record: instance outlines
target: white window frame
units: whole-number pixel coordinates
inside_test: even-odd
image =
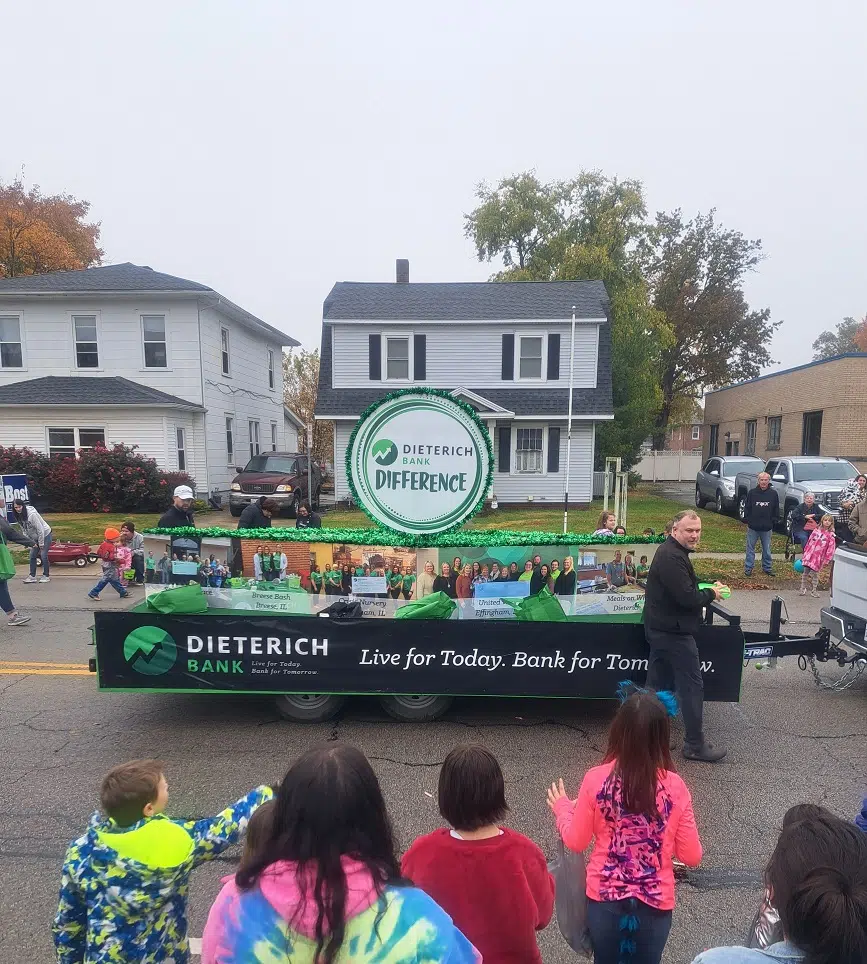
[[[104,367],[102,363],[103,359],[101,339],[101,319],[99,311],[77,311],[68,313],[72,335],[73,367],[77,370],[86,372],[91,371],[102,371]],[[79,367],[77,349],[78,343],[76,328],[76,319],[94,318],[96,333],[97,365],[94,367]],[[82,344],[89,344],[89,342],[82,342]]]
[[[186,437],[185,428],[182,426],[175,426],[178,471],[187,471],[187,458]]]
[[[389,382],[409,383],[413,381],[414,367],[414,339],[411,332],[396,331],[381,334],[382,344],[381,351],[382,381]],[[388,341],[407,340],[407,378],[391,378],[388,374]]]
[[[514,371],[516,381],[541,383],[547,381],[547,354],[548,332],[515,332],[515,348]],[[531,338],[541,340],[540,376],[522,376],[520,369],[522,340]]]
[[[692,440],[696,441],[700,440],[701,434],[701,425],[692,425]]]
[[[21,349],[21,358],[22,362],[21,366],[4,366],[0,359],[0,372],[19,372],[27,370],[27,362],[25,338],[23,315],[20,311],[12,311],[0,310],[0,317],[5,318],[13,318],[17,320],[19,341],[17,342]],[[8,344],[15,344],[16,342],[11,342]]]
[[[272,421],[271,423],[271,451],[275,453],[278,449],[278,427],[277,423]]]
[[[168,313],[164,311],[144,311],[140,313],[140,329],[142,349],[142,371],[148,372],[159,371],[169,371],[171,367],[170,361]],[[147,343],[159,344],[160,342],[152,340],[146,343],[145,336],[144,321],[145,317],[162,317],[164,326],[164,340],[166,360],[165,366],[148,366],[145,345]]]
[[[511,438],[510,461],[510,475],[522,477],[547,475],[548,435],[548,426],[535,424],[519,424],[512,425]],[[522,471],[518,469],[518,434],[519,430],[541,430],[542,434],[541,463],[541,471]]]
[[[234,455],[235,455],[234,419],[233,415],[225,414],[225,429],[227,453],[227,465],[233,467],[235,463]]]
[[[81,426],[62,425],[54,424],[45,426],[45,431],[46,451],[50,457],[52,447],[50,441],[50,431],[72,431],[74,440],[72,455],[76,458],[80,449],[85,448],[89,450],[94,446],[82,446],[80,442],[80,433],[83,431],[101,431],[103,434],[103,443],[108,448],[107,431],[105,425],[89,424],[85,424]],[[58,450],[65,450],[69,448],[68,446],[53,446]]]
[[[223,377],[231,377],[231,348],[230,329],[221,324],[220,336],[221,373]]]
[[[268,384],[269,390],[273,391],[276,390],[275,354],[273,349],[267,349],[268,373]]]
[[[248,425],[250,456],[251,460],[256,455],[261,454],[260,433],[260,421],[250,419]]]

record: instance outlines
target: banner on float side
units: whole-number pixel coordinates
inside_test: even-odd
[[[640,622],[643,606],[642,582],[658,544],[459,547],[420,549],[397,546],[371,546],[348,544],[240,540],[239,564],[230,587],[227,567],[207,563],[214,555],[204,543],[197,577],[204,587],[212,608],[300,614],[315,613],[341,599],[360,599],[366,616],[392,617],[399,607],[441,590],[459,602],[452,619],[515,619],[513,603],[546,587],[555,595],[569,618]],[[288,583],[306,590],[310,600],[284,598],[278,594]],[[286,569],[267,568],[262,559],[286,558]],[[160,591],[161,585],[148,586],[148,592]]]
[[[634,624],[552,623],[536,627],[517,622],[411,621],[298,617],[291,620],[251,614],[169,616],[153,613],[104,611],[95,613],[95,636],[99,684],[102,689],[198,692],[425,694],[592,698],[613,698],[621,680],[645,681],[648,654],[642,627]],[[744,638],[739,626],[701,626],[696,635],[707,701],[739,700]]]

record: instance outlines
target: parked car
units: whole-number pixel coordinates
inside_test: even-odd
[[[839,500],[840,492],[848,481],[858,475],[858,469],[846,459],[825,457],[801,456],[769,460],[764,467],[753,472],[740,472],[736,477],[736,489],[739,519],[744,522],[744,503],[748,491],[756,486],[758,471],[764,471],[771,475],[771,485],[778,492],[780,512],[777,523],[788,531],[791,527],[791,513],[796,506],[801,503],[806,492],[813,492],[817,501],[837,518],[839,514]]]
[[[749,473],[754,470],[757,474],[764,466],[764,461],[758,457],[746,456],[716,456],[710,458],[696,475],[695,506],[702,509],[708,502],[713,503],[718,513],[734,511],[737,505],[736,487],[735,478],[739,472]]]
[[[60,541],[52,543],[48,553],[49,563],[53,565],[57,563],[72,563],[76,566],[82,568],[97,561],[97,556],[91,549],[90,545],[82,543],[73,543]]]
[[[301,502],[309,502],[315,509],[319,505],[322,483],[322,474],[319,466],[314,459],[311,467],[310,492],[308,492],[308,457],[304,453],[271,452],[253,456],[244,468],[236,468],[237,474],[231,483],[229,505],[232,516],[239,517],[245,506],[265,495],[278,502],[294,516]]]

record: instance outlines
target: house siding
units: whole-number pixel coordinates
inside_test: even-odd
[[[540,386],[559,387],[569,386],[571,324],[551,322],[481,324],[477,323],[431,324],[417,322],[400,325],[363,324],[358,322],[346,324],[332,323],[332,388],[355,388],[382,385],[384,389],[422,384],[431,387],[453,389],[461,385],[476,388],[508,388]],[[519,379],[517,362],[513,381],[502,379],[502,337],[503,333],[514,333],[517,346],[519,335],[560,334],[560,378],[555,381]],[[386,379],[386,354],[382,354],[382,380],[369,379],[368,358],[369,337],[372,333],[409,337],[410,343],[414,334],[426,334],[426,375],[417,382],[413,379],[396,381]],[[575,326],[575,388],[596,388],[599,324],[583,322]],[[545,373],[547,350],[543,344],[542,368]],[[410,359],[410,376],[413,367]]]
[[[282,346],[256,334],[211,307],[201,310],[203,403],[207,409],[205,419],[208,454],[208,478],[210,490],[227,490],[235,473],[235,467],[245,465],[250,455],[250,421],[258,421],[260,428],[260,452],[271,451],[271,424],[277,424],[277,450],[294,450],[287,437],[283,400]],[[229,330],[230,372],[226,377],[222,372],[221,328]],[[225,420],[228,415],[234,419],[234,461],[228,464]],[[267,350],[274,352],[274,389],[269,388]]]

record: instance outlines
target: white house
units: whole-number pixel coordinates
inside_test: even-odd
[[[208,286],[128,263],[0,280],[0,445],[28,447],[51,454],[68,454],[97,444],[132,443],[167,471],[184,470],[195,479],[198,494],[227,489],[236,467],[261,451],[297,449],[297,430],[283,405],[282,348],[299,343],[231,302]]]
[[[408,283],[408,263],[399,261],[397,283],[336,283],[324,303],[320,372],[316,418],[334,422],[335,497],[339,500],[349,497],[344,456],[353,425],[367,406],[390,391],[401,387],[426,386],[447,389],[474,407],[491,432],[495,462],[493,492],[501,504],[561,503],[564,499],[572,316],[575,311],[573,419],[569,503],[584,504],[591,502],[596,423],[613,419],[610,354],[611,343],[607,295],[602,281],[531,283]]]

